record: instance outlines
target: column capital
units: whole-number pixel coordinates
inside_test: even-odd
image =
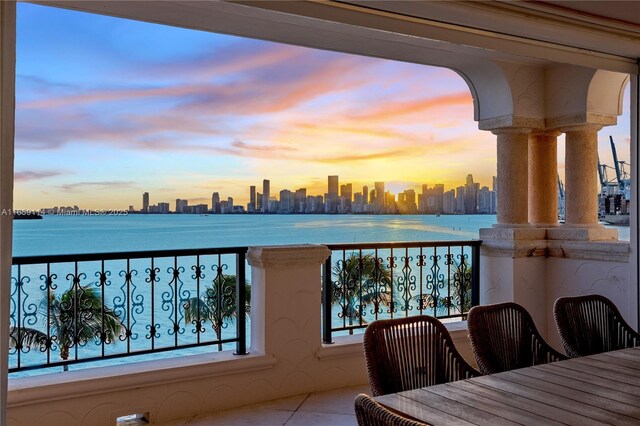
[[[587,132],[597,132],[603,128],[603,125],[588,123],[580,124],[566,126],[558,128],[559,131],[563,133],[580,131]]]
[[[533,129],[531,133],[532,136],[553,137],[557,137],[562,133],[560,130],[556,129]]]
[[[532,129],[530,128],[508,127],[510,128],[498,128],[489,130],[495,135],[510,134],[527,134],[531,133]]]

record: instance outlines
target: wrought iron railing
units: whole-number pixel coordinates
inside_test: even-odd
[[[371,320],[426,314],[441,318],[465,318],[470,307],[479,304],[479,250],[481,241],[468,241],[381,243],[357,244],[332,244],[326,245],[333,253],[326,261],[323,270],[323,341],[331,344],[333,334],[339,332],[352,334],[355,330],[365,328]]]
[[[236,354],[246,354],[246,318],[249,308],[250,291],[245,272],[246,247],[21,257],[13,258],[11,287],[9,372],[55,366],[61,366],[90,361],[213,345],[219,350],[235,347]]]

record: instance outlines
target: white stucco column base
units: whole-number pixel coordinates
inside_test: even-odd
[[[545,338],[558,349],[562,349],[553,318],[553,304],[558,297],[591,294],[600,294],[613,300],[629,323],[635,323],[638,314],[635,302],[635,286],[629,279],[630,242],[617,241],[617,235],[604,228],[567,228],[563,227],[533,228],[489,228],[480,230],[481,248],[480,269],[480,304],[486,304],[513,301],[522,305],[530,312],[538,328]]]
[[[479,236],[482,241],[480,263],[480,304],[489,304],[513,301],[522,305],[530,312],[537,326],[543,330],[546,329],[546,320],[545,257],[547,248],[546,235],[546,228],[487,228],[479,230]]]
[[[617,229],[605,228],[604,226],[596,224],[597,225],[585,225],[583,226],[569,225],[548,229],[548,238],[552,240],[583,241],[618,241],[618,233]]]

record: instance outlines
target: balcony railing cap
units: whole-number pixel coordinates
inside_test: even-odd
[[[250,247],[247,254],[247,260],[250,265],[263,268],[276,267],[286,267],[308,265],[314,264],[321,265],[331,255],[331,251],[324,245],[305,244],[301,245],[277,246],[262,246]]]

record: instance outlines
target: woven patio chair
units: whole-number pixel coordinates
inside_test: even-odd
[[[435,318],[424,315],[404,318],[374,321],[366,329],[364,335],[364,348],[369,380],[373,395],[377,396],[475,377],[481,374],[468,364],[459,353],[455,347],[447,329]]]
[[[561,297],[554,303],[554,319],[563,345],[568,356],[572,358],[632,347],[640,346],[640,334],[632,329],[630,325],[625,321],[616,306],[608,298],[598,295],[589,295],[576,297]]]
[[[355,399],[355,410],[358,423],[359,426],[428,426],[428,424],[406,418],[395,413],[387,409],[365,394],[359,394]]]
[[[536,328],[532,318],[525,308],[512,302],[479,306],[474,307],[468,312],[467,323],[472,350],[480,371],[484,374],[490,374],[567,359],[567,357],[550,347],[541,336]]]

